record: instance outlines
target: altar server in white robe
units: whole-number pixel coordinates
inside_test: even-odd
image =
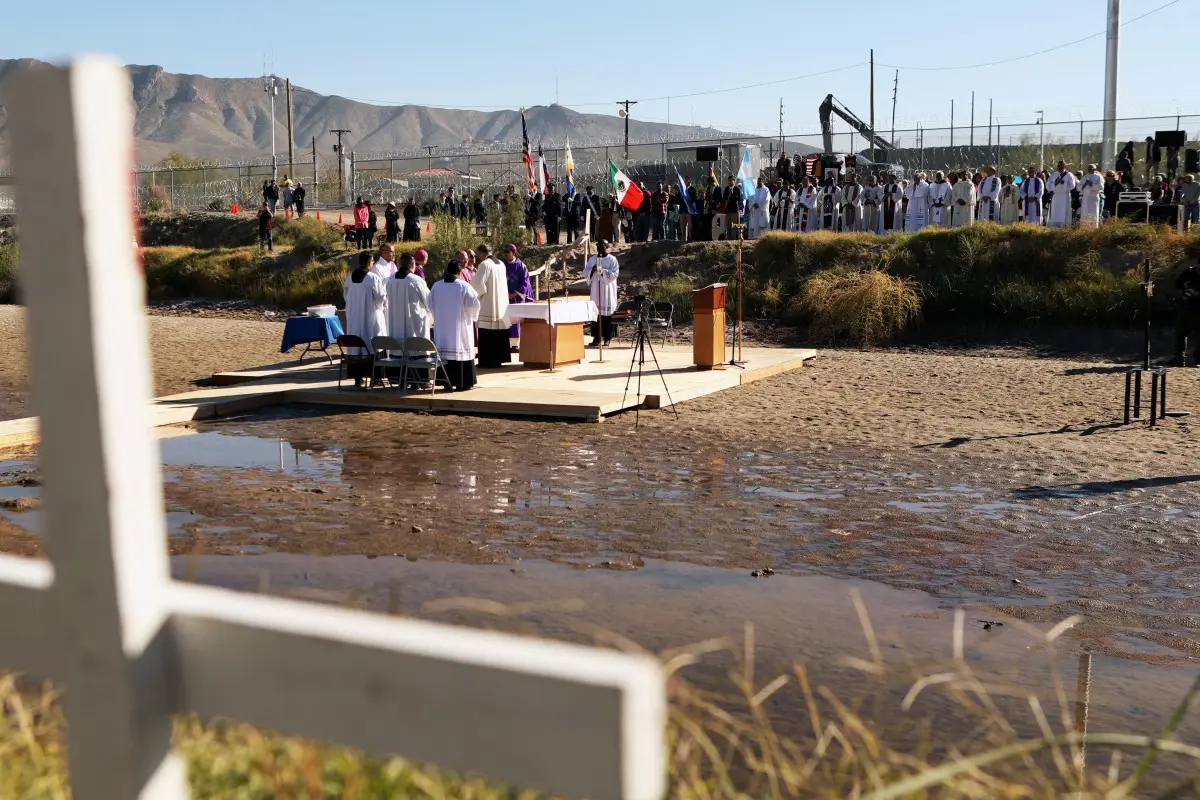
[[[389,243],[385,242],[380,246],[377,257],[372,267],[372,272],[378,275],[385,283],[391,279],[397,273],[397,266],[395,262],[395,254],[393,246]]]
[[[1073,173],[1066,169],[1065,161],[1060,160],[1057,165],[1056,171],[1051,175],[1050,182],[1053,198],[1051,204],[1049,227],[1068,227],[1072,221],[1072,199],[1071,192],[1076,188],[1077,180]]]
[[[910,233],[922,230],[928,223],[928,208],[930,192],[930,185],[925,179],[925,172],[915,174],[913,181],[905,191],[905,197],[907,204],[905,231]]]
[[[868,185],[862,191],[862,211],[863,217],[862,230],[878,234],[882,233],[882,218],[881,209],[885,191],[874,174],[868,178]]]
[[[1042,224],[1042,206],[1045,183],[1034,168],[1030,167],[1026,171],[1024,179],[1021,185],[1021,194],[1023,214],[1023,221],[1038,225]]]
[[[1001,184],[994,167],[989,166],[984,169],[985,175],[978,187],[979,203],[979,220],[984,221],[999,221],[999,197]]]
[[[490,245],[482,244],[475,249],[477,264],[471,284],[479,299],[481,306],[478,319],[479,335],[478,360],[480,368],[498,368],[511,361],[511,351],[509,339],[509,324],[505,320],[509,303],[509,295],[506,266],[492,256]]]
[[[589,258],[584,269],[585,278],[589,284],[591,300],[597,306],[599,319],[592,324],[593,346],[597,346],[602,338],[606,347],[611,340],[613,333],[612,317],[618,305],[617,298],[618,290],[619,264],[617,258],[609,253],[609,242],[600,239],[597,243],[597,253]]]
[[[863,188],[859,183],[856,175],[850,178],[850,182],[843,187],[841,204],[842,218],[842,230],[846,232],[852,232],[861,230],[862,216],[862,192]]]
[[[934,226],[946,226],[949,222],[949,208],[951,201],[951,184],[946,180],[943,172],[937,171],[934,177],[934,181],[928,185],[929,225]]]
[[[820,228],[824,230],[838,230],[841,215],[840,206],[842,190],[834,181],[833,177],[826,177],[826,184],[822,187],[819,199],[819,206]]]
[[[1012,182],[1012,176],[1004,175],[1001,179],[1001,187],[999,197],[999,223],[1003,225],[1015,224],[1020,218],[1020,187]]]
[[[881,218],[880,223],[884,233],[902,232],[904,228],[904,216],[905,192],[894,174],[888,176],[888,181],[882,190]]]
[[[346,279],[343,286],[346,316],[346,333],[361,338],[368,348],[369,354],[371,341],[375,336],[387,336],[387,297],[383,281],[371,271],[372,261],[370,252],[362,252],[359,256],[358,266]],[[362,348],[348,348],[349,355],[364,355]]]
[[[1079,187],[1081,200],[1080,217],[1081,227],[1095,228],[1099,226],[1100,218],[1101,199],[1104,189],[1104,179],[1096,165],[1089,165],[1089,173],[1082,178]]]
[[[751,239],[757,239],[769,228],[771,201],[771,194],[769,188],[765,186],[763,179],[759,178],[757,182],[757,188],[748,203],[749,233]]]
[[[474,289],[461,278],[461,265],[453,261],[447,267],[443,278],[433,285],[428,296],[434,319],[433,341],[445,366],[445,376],[436,376],[443,382],[448,379],[449,385],[455,391],[470,389],[476,384],[474,336],[474,323],[480,312],[480,300]]]
[[[798,196],[796,229],[801,232],[811,232],[818,229],[819,225],[817,211],[820,193],[816,178],[810,176]]]
[[[967,172],[963,171],[959,173],[957,182],[952,187],[951,196],[952,202],[950,208],[952,227],[966,227],[973,224],[976,206],[976,192],[975,187]]]
[[[406,253],[401,256],[398,269],[394,277],[386,282],[389,336],[402,343],[409,338],[430,338],[431,312],[429,301],[430,292],[425,280],[413,273],[414,261],[412,254]]]

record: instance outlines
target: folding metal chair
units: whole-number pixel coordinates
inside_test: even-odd
[[[394,338],[387,336],[376,336],[371,341],[371,346],[374,351],[372,365],[372,386],[379,374],[379,370],[384,370],[384,379],[388,379],[386,370],[390,368],[399,369],[400,377],[398,385],[401,391],[406,387],[405,374],[406,357],[403,344]]]
[[[374,358],[371,353],[371,349],[363,339],[355,335],[344,334],[335,339],[340,353],[338,372],[338,391],[342,390],[342,381],[346,379],[371,379]],[[362,351],[366,355],[348,354],[346,350],[356,348]]]
[[[648,328],[652,330],[657,329],[663,331],[663,344],[666,345],[668,334],[673,340],[673,304],[669,302],[655,302],[652,306],[650,315],[647,321]]]
[[[431,394],[436,396],[436,385],[439,370],[449,386],[450,382],[448,372],[435,344],[429,339],[425,337],[409,337],[403,342],[404,360],[404,367],[401,380],[407,385],[409,371],[414,368],[429,370],[425,374],[431,388]]]

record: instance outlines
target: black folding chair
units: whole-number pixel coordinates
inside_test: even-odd
[[[647,320],[647,326],[652,331],[656,329],[663,331],[663,343],[666,344],[669,335],[673,341],[674,332],[673,325],[673,314],[674,308],[672,303],[663,301],[664,302],[655,302],[652,306],[649,318]]]
[[[344,334],[337,337],[336,341],[340,354],[338,378],[338,391],[342,390],[342,381],[352,379],[357,381],[365,379],[369,386],[372,378],[374,359],[370,348],[363,339],[354,335]],[[346,351],[351,349],[358,349],[363,352],[359,354],[350,354]]]

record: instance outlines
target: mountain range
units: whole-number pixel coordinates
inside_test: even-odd
[[[239,160],[271,155],[271,103],[262,78],[219,78],[167,72],[163,67],[131,65],[129,69],[136,112],[135,131],[138,163],[155,164],[173,150],[193,158]],[[296,148],[306,150],[315,136],[318,147],[327,150],[334,140],[329,130],[338,128],[352,131],[344,139],[346,149],[366,153],[406,151],[433,145],[443,148],[506,143],[520,146],[522,118],[516,109],[486,112],[412,105],[382,106],[317,93],[301,87],[292,86],[293,128]],[[579,113],[563,106],[553,105],[525,109],[530,141],[561,142],[568,137],[575,142],[616,143],[623,141],[625,121],[617,116]],[[724,133],[710,128],[636,121],[631,119],[631,140],[657,140],[669,132],[672,138],[718,137]],[[287,112],[282,78],[275,104],[275,133],[278,152],[287,153]],[[0,83],[10,74],[39,63],[31,59],[0,59]],[[0,164],[6,163],[7,113],[0,105]]]

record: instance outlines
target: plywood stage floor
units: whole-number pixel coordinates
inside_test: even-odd
[[[603,362],[599,362],[597,350],[587,349],[584,362],[550,371],[513,364],[499,370],[481,370],[476,388],[460,393],[401,393],[391,388],[356,390],[351,381],[337,388],[337,369],[324,358],[309,356],[304,364],[288,361],[251,370],[213,374],[211,388],[160,398],[151,405],[155,426],[164,426],[244,412],[273,405],[292,402],[368,408],[601,421],[605,416],[636,408],[661,408],[803,367],[803,362],[816,356],[812,349],[748,348],[743,350],[744,368],[730,367],[701,371],[693,367],[691,346],[654,345],[663,378],[648,359],[642,370],[640,395],[638,391],[636,364],[626,393],[633,353],[629,345],[605,348]],[[0,421],[0,448],[36,443],[38,435],[36,418]]]

